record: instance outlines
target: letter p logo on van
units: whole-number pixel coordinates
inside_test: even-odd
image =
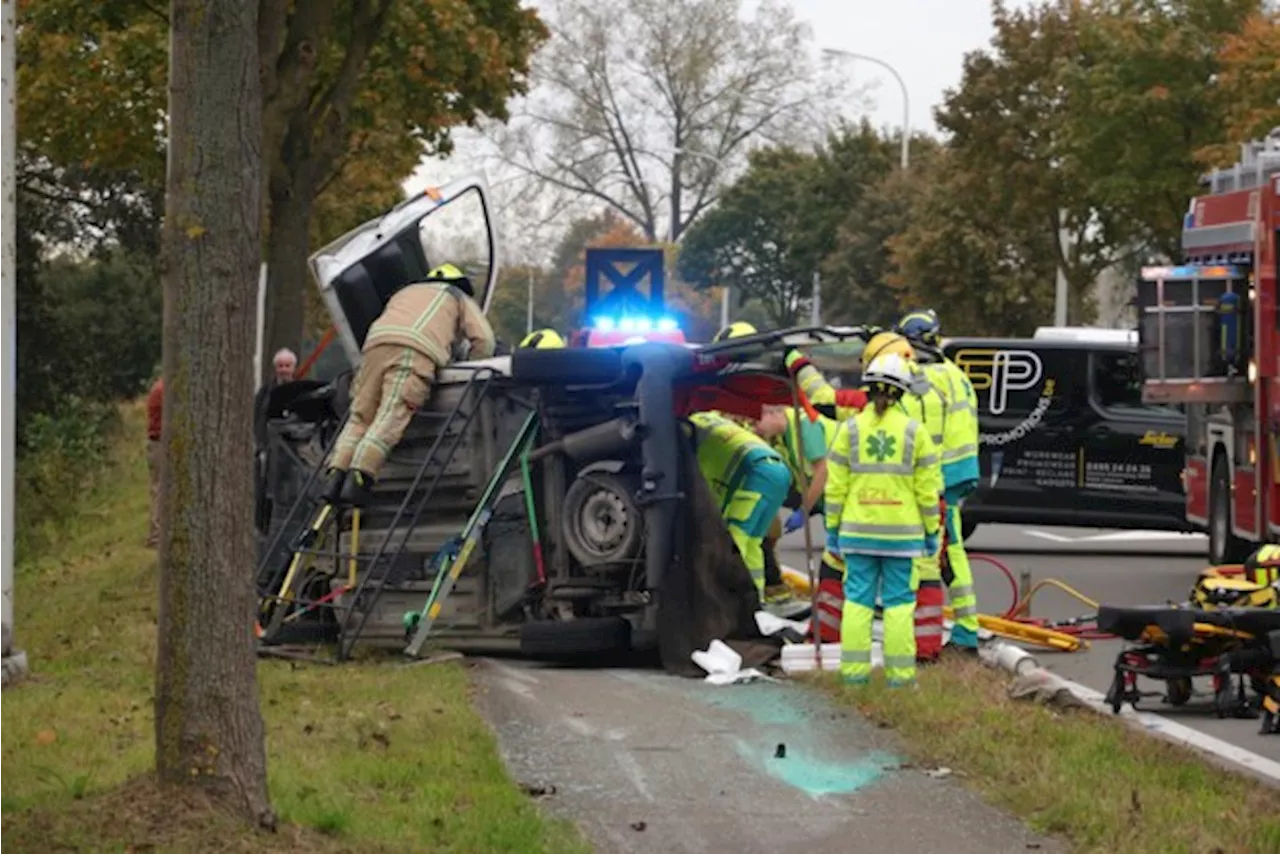
[[[987,391],[988,401],[987,410],[993,415],[1000,415],[1006,410],[1010,393],[1035,388],[1043,376],[1043,365],[1038,354],[1029,350],[963,349],[956,352],[954,361],[969,377],[975,392]]]

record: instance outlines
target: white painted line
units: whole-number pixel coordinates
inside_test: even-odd
[[[1048,540],[1054,542],[1064,543],[1075,542],[1073,538],[1067,537],[1062,535],[1049,532],[1034,530],[1027,530],[1023,532],[1028,536]]]
[[[1217,757],[1244,768],[1269,779],[1280,784],[1280,763],[1258,754],[1157,714],[1136,711],[1128,706],[1123,708],[1118,716],[1113,713],[1103,693],[1076,682],[1057,676],[1076,696],[1102,714],[1123,719],[1126,723],[1171,741]],[[1268,738],[1259,734],[1258,738]]]
[[[1029,529],[1023,532],[1025,535],[1059,543],[1121,542],[1132,541],[1170,541],[1201,542],[1205,540],[1205,534],[1189,532],[1137,530],[1132,531],[1124,530],[1073,537],[1046,531]]]
[[[637,761],[630,753],[619,751],[614,756],[628,778],[642,797],[646,800],[651,802],[655,800],[647,785],[646,777],[643,770]]]

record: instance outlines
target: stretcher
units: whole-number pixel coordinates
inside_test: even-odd
[[[1213,688],[1213,707],[1218,717],[1255,717],[1262,711],[1264,733],[1278,732],[1280,692],[1280,609],[1223,607],[1211,610],[1189,606],[1121,607],[1102,605],[1097,618],[1099,629],[1134,643],[1117,656],[1107,702],[1117,714],[1127,702],[1136,709],[1143,698],[1163,696],[1173,706],[1185,705],[1193,695],[1193,679],[1211,677]],[[1139,677],[1165,682],[1166,692],[1141,691],[1138,686]],[[1249,699],[1246,683],[1252,688],[1257,701]]]

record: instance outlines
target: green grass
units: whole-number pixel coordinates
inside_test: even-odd
[[[274,836],[257,832],[212,808],[195,793],[158,792],[146,776],[153,759],[152,683],[154,679],[157,571],[155,553],[144,548],[147,496],[141,408],[126,407],[124,429],[105,472],[89,489],[56,544],[16,568],[16,638],[31,660],[32,674],[26,683],[5,691],[3,706],[3,843],[10,851],[97,850],[254,851],[572,852],[588,850],[572,825],[546,819],[505,773],[491,733],[470,707],[466,667],[452,663],[405,668],[375,660],[335,668],[262,660],[259,675],[273,804],[285,825]]]
[[[919,692],[892,691],[880,679],[863,688],[845,686],[833,678],[823,678],[824,687],[880,724],[897,728],[917,762],[950,766],[993,803],[1023,817],[1034,829],[1067,837],[1079,851],[1169,854],[1280,852],[1280,794],[1261,783],[1214,767],[1182,748],[1145,735],[1092,711],[1057,709],[1009,698],[1007,676],[975,662],[951,662],[921,671]]]

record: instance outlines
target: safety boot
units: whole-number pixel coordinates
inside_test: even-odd
[[[340,495],[340,502],[355,507],[363,507],[370,503],[373,496],[373,488],[376,480],[371,474],[358,470],[352,470],[346,480]]]
[[[333,504],[337,504],[340,499],[347,476],[347,471],[334,468],[330,468],[326,473],[326,480],[322,498],[326,503]]]

